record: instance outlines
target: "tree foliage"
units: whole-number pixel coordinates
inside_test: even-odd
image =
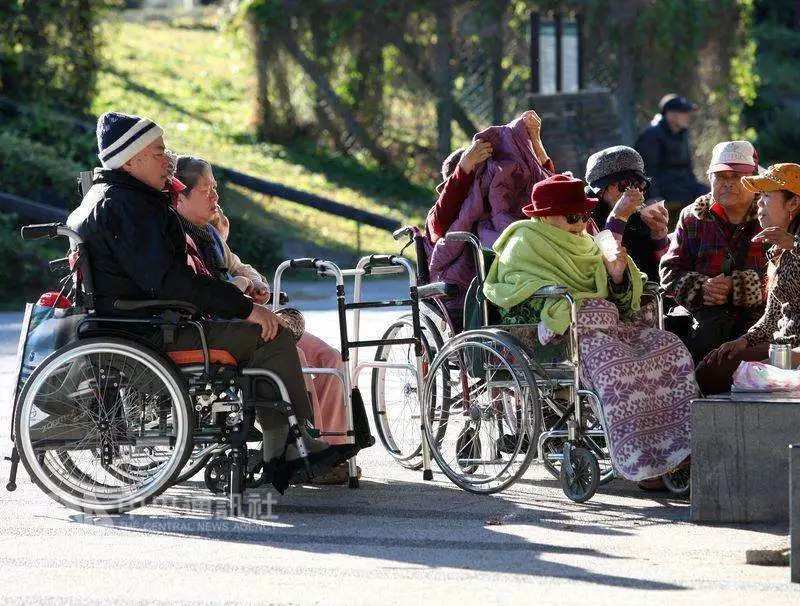
[[[99,13],[112,3],[106,0],[11,0],[0,3],[0,21],[3,25],[3,34],[0,38],[0,94],[19,100],[37,102],[59,107],[74,114],[86,114],[95,89],[95,77],[99,60],[99,38],[96,31],[96,24]]]

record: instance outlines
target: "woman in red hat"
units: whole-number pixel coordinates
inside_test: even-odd
[[[532,299],[533,294],[545,286],[566,286],[579,306],[578,335],[583,383],[598,394],[603,408],[612,461],[617,472],[627,479],[639,481],[665,474],[684,462],[690,451],[690,401],[699,395],[690,354],[675,335],[652,327],[652,323],[635,317],[640,308],[644,276],[616,241],[603,254],[594,239],[585,232],[595,200],[586,197],[583,181],[566,174],[552,176],[533,187],[531,203],[522,210],[531,219],[519,221],[509,226],[493,246],[497,256],[488,273],[483,289],[487,298],[499,307],[504,324],[537,324],[540,344],[559,339],[570,327],[570,307],[565,299]]]

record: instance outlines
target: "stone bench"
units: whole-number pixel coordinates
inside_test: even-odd
[[[789,526],[789,472],[787,462],[788,445],[800,442],[800,393],[760,394],[723,395],[695,400],[692,405],[692,439],[691,518],[695,522],[726,523],[766,522]]]
[[[789,490],[790,494],[789,504],[790,510],[790,551],[791,581],[796,583],[800,583],[800,443],[790,445],[790,460],[789,464],[790,482]]]

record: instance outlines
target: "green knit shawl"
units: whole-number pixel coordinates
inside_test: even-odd
[[[508,309],[526,301],[542,287],[554,285],[567,287],[579,305],[585,300],[595,298],[605,298],[609,295],[608,274],[598,247],[591,236],[574,234],[538,220],[523,220],[511,224],[500,236],[493,247],[497,255],[489,270],[484,286],[484,293],[489,300],[500,307]],[[546,327],[558,334],[563,334],[569,326],[570,316],[568,302],[563,299],[546,299],[542,310],[541,318]],[[640,306],[643,282],[641,273],[629,256],[628,262],[632,285],[632,309],[637,310]]]

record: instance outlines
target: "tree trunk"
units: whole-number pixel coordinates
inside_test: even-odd
[[[361,125],[350,110],[334,91],[325,75],[322,67],[301,49],[291,32],[287,32],[279,38],[287,51],[313,81],[321,97],[344,124],[348,132],[354,136],[358,141],[380,164],[385,166],[391,163],[388,155],[367,132],[365,128]]]
[[[504,16],[508,1],[499,0],[492,4],[491,23],[486,32],[488,39],[491,74],[492,116],[493,124],[505,124],[504,107],[504,97],[503,86],[505,73],[502,64],[503,52]]]
[[[437,95],[436,107],[438,136],[438,152],[441,157],[445,157],[451,152],[452,138],[453,100],[452,95],[453,79],[451,63],[452,55],[452,5],[451,0],[442,0],[435,5],[437,41],[435,47],[435,72]]]
[[[407,42],[403,37],[402,32],[392,35],[391,42],[399,50],[401,59],[408,70],[419,79],[420,83],[427,88],[433,95],[437,94],[437,90],[435,77],[422,59],[422,54],[413,43]],[[453,118],[463,131],[466,137],[471,138],[478,130],[461,105],[456,101],[452,99]]]
[[[251,19],[249,26],[254,48],[256,83],[256,103],[254,120],[257,136],[260,140],[270,139],[275,133],[274,112],[269,96],[269,71],[271,60],[272,47],[268,43],[266,37],[260,27],[255,21]]]

